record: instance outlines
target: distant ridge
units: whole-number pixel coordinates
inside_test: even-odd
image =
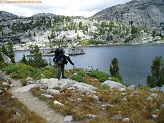
[[[58,16],[56,14],[48,13],[40,13],[38,14],[33,15],[30,17],[38,17],[47,16],[51,17]]]
[[[0,20],[7,20],[11,19],[18,18],[18,16],[14,14],[4,11],[0,11]]]
[[[118,21],[121,21],[127,24],[132,24],[136,26],[142,26],[148,28],[152,28],[157,29],[163,32],[164,28],[164,0],[133,0],[125,4],[121,4],[111,7],[104,9],[101,11],[95,14],[93,17],[96,17],[106,19],[110,19]]]

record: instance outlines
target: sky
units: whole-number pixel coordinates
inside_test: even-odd
[[[109,7],[119,4],[121,4],[129,2],[131,0],[0,0],[0,11],[5,11],[10,12],[17,15],[22,16],[29,17],[35,14],[42,13],[52,13],[57,15],[74,16],[80,16],[89,17],[106,8]],[[33,2],[28,4],[24,2]],[[19,2],[23,2],[22,3],[18,3]],[[14,2],[18,2],[16,3]],[[9,3],[6,3],[7,2]]]

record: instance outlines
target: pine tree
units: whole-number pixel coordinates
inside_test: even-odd
[[[0,31],[2,31],[2,25],[0,23]]]
[[[15,54],[13,48],[13,44],[10,40],[7,45],[8,58],[9,57],[11,59],[12,63],[15,63]]]
[[[26,59],[25,55],[23,55],[21,62],[27,64],[28,64],[28,63]]]
[[[0,51],[0,62],[4,62],[4,60]]]
[[[32,56],[30,60],[32,60],[30,62],[31,64],[30,65],[34,67],[39,68],[46,66],[48,64],[47,61],[45,61],[42,57],[42,53],[41,53],[39,48],[36,44],[35,46],[30,46],[30,54],[32,54]]]
[[[3,43],[2,48],[2,52],[6,55],[8,56],[8,52],[6,47]]]
[[[118,62],[117,58],[113,58],[112,62],[111,60],[110,69],[110,73],[111,77],[120,77],[119,69]]]
[[[164,68],[163,61],[161,56],[159,57],[158,58],[156,55],[155,60],[153,60],[151,68],[151,73],[152,74],[148,75],[147,80],[147,85],[151,87],[156,87],[157,86],[162,87],[160,86],[164,85]]]
[[[82,30],[82,21],[80,21],[79,24],[79,29]]]

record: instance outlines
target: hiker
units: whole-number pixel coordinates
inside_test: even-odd
[[[60,53],[56,58],[57,59],[56,63],[58,66],[58,79],[59,81],[62,73],[62,78],[65,78],[66,80],[66,77],[64,73],[65,64],[67,64],[69,60],[70,64],[74,65],[74,64],[71,60],[69,56],[68,52],[67,52],[63,50],[64,51]]]

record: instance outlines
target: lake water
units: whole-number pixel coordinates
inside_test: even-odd
[[[110,46],[90,47],[84,47],[83,49],[87,53],[83,55],[71,56],[70,57],[75,64],[75,67],[80,68],[88,68],[86,67],[91,66],[95,69],[96,69],[109,73],[109,70],[111,62],[113,58],[117,58],[119,62],[120,73],[122,76],[124,81],[130,84],[133,84],[138,86],[140,84],[146,84],[146,80],[147,76],[151,73],[152,60],[154,60],[155,56],[162,56],[163,60],[164,58],[164,44],[152,44],[148,45],[132,45],[114,46]],[[28,53],[29,55],[29,51],[16,51],[15,56],[15,60],[18,61],[22,59],[23,54],[27,55]],[[68,69],[72,68],[72,67],[69,63],[67,66],[66,64],[66,69]],[[48,60],[51,59],[52,61],[52,57],[44,57]],[[46,50],[44,51],[48,51],[50,50]]]

